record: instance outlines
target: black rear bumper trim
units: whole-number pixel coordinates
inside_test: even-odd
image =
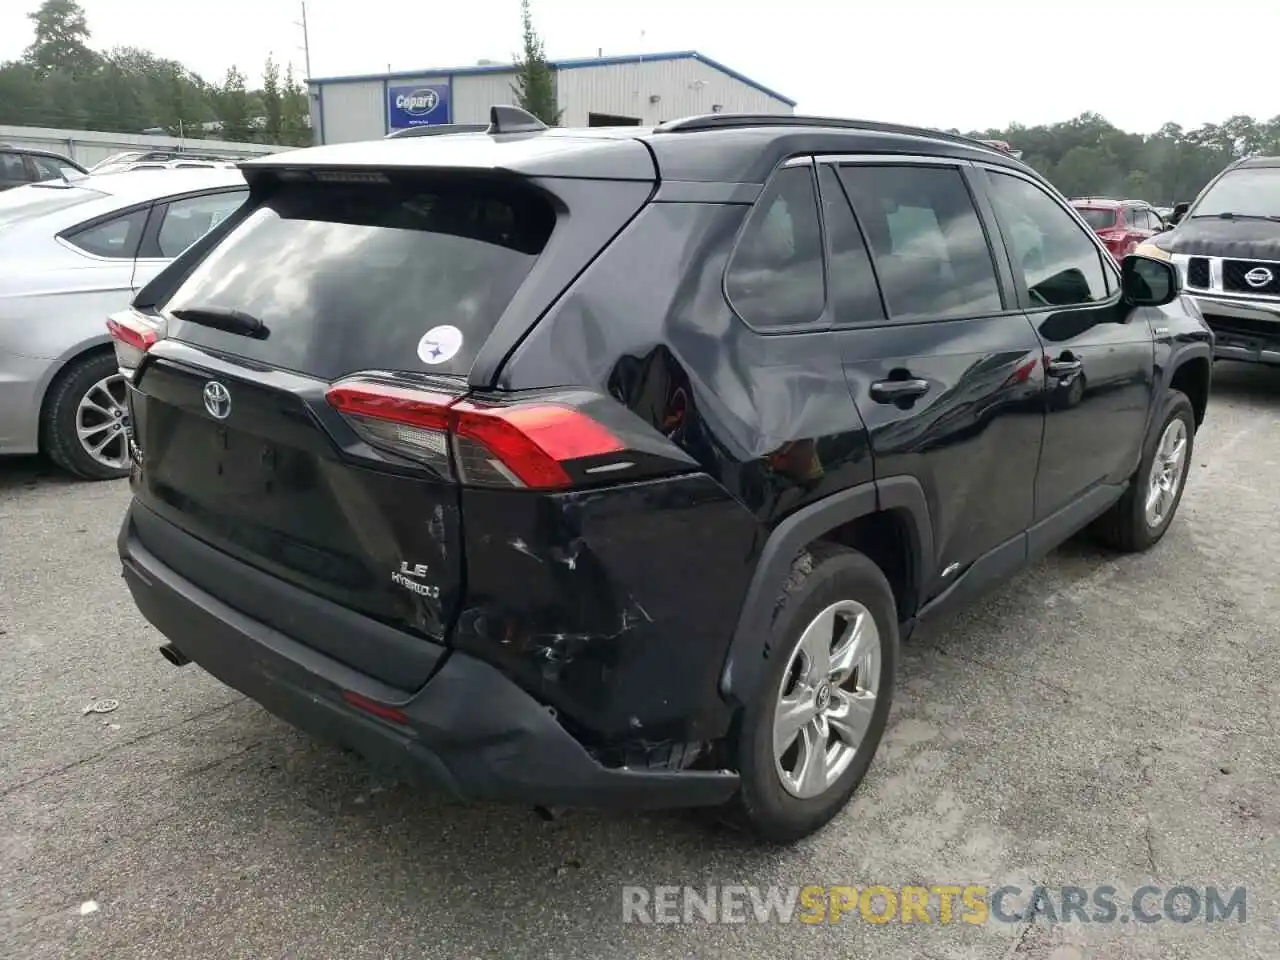
[[[462,653],[452,652],[429,682],[412,697],[347,666],[228,606],[163,564],[132,535],[128,515],[119,542],[124,578],[142,615],[197,665],[291,724],[361,753],[373,764],[413,782],[433,786],[460,800],[528,803],[532,805],[654,808],[716,805],[729,799],[738,788],[738,774],[727,771],[644,771],[602,767],[555,719],[551,713],[491,665]],[[395,705],[408,717],[408,724],[394,724],[372,717],[342,700],[343,690]]]

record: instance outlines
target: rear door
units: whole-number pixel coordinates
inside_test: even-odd
[[[917,478],[924,488],[933,524],[936,555],[928,559],[934,576],[927,586],[927,601],[978,560],[991,564],[978,581],[1021,563],[1021,537],[1032,520],[1034,475],[1043,426],[1040,351],[1036,335],[1013,299],[1007,269],[999,268],[969,185],[970,169],[957,161],[925,159],[830,158],[823,163],[820,180],[831,252],[832,282],[846,378],[870,434],[877,480],[903,475]],[[877,279],[884,303],[875,294]]]

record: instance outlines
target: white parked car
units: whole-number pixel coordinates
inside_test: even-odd
[[[240,207],[249,191],[237,168],[123,172],[27,185],[0,193],[0,455],[43,452],[68,471],[89,480],[126,476],[129,463],[124,379],[119,375],[106,326],[108,315],[128,306],[136,292],[180,253]]]

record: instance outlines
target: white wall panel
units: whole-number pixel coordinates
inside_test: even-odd
[[[383,84],[381,79],[324,84],[322,89],[323,125],[323,141],[329,144],[382,138],[386,132]]]
[[[515,75],[514,71],[456,75],[453,84],[453,97],[455,106],[454,123],[480,123],[489,121],[489,107],[498,104],[513,104],[517,100],[511,88]]]
[[[562,70],[557,73],[559,105],[565,110],[563,124],[586,126],[590,111],[638,118],[644,126],[685,116],[712,112],[713,105],[720,105],[722,112],[792,113],[794,108],[693,58],[609,65]]]

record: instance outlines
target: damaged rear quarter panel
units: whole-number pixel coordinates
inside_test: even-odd
[[[463,492],[468,599],[455,632],[455,645],[498,666],[531,694],[553,708],[588,741],[601,745],[630,741],[690,741],[716,738],[727,728],[728,713],[717,693],[718,674],[752,570],[758,525],[754,517],[705,474],[557,495],[530,496],[527,492],[469,489]]]

